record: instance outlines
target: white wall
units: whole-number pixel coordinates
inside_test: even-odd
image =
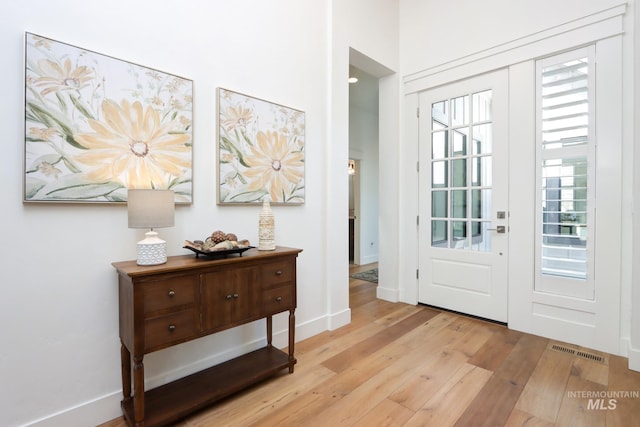
[[[330,290],[327,272],[331,256],[341,257],[334,263],[347,265],[347,253],[334,255],[332,236],[325,237],[326,225],[335,214],[344,222],[345,209],[335,213],[327,208],[332,183],[325,178],[332,171],[328,164],[328,108],[331,90],[328,85],[329,53],[329,1],[263,0],[210,1],[115,0],[103,5],[82,0],[26,0],[0,3],[0,44],[4,56],[0,86],[4,154],[0,158],[0,174],[5,185],[2,206],[0,270],[3,274],[3,295],[0,299],[0,323],[5,325],[0,352],[0,426],[16,426],[44,419],[42,425],[94,425],[120,415],[119,401],[121,397],[116,276],[110,262],[135,258],[135,245],[144,231],[127,229],[126,206],[22,204],[23,148],[24,31],[28,31],[194,80],[194,204],[177,208],[175,227],[160,231],[168,243],[170,256],[188,253],[181,247],[184,239],[202,238],[218,227],[257,242],[258,206],[216,206],[216,110],[215,89],[219,86],[306,111],[306,204],[293,207],[274,206],[277,244],[305,249],[298,259],[298,340],[326,329],[333,312],[348,309],[348,300],[339,306],[329,304]],[[261,322],[147,356],[145,365],[148,381],[154,385],[229,357],[254,345],[265,336]],[[279,316],[274,323],[275,332],[284,330],[287,320]],[[347,276],[344,272],[342,293],[347,295]]]
[[[298,259],[298,300],[296,336],[297,340],[349,323],[347,226],[348,90],[349,46],[355,46],[390,67],[397,66],[397,0],[310,1],[288,0],[192,0],[177,3],[166,0],[113,0],[105,7],[81,0],[29,0],[0,3],[0,43],[5,57],[0,86],[5,153],[0,159],[0,173],[6,185],[0,234],[5,242],[0,259],[6,291],[0,302],[0,322],[9,326],[0,349],[1,425],[95,425],[120,415],[119,401],[121,397],[116,278],[111,262],[135,258],[135,245],[144,231],[127,229],[125,206],[22,204],[24,89],[23,38],[27,31],[194,80],[194,204],[177,207],[175,227],[161,230],[172,255],[184,254],[182,240],[202,237],[219,228],[256,241],[259,206],[217,206],[215,201],[216,87],[222,87],[306,111],[306,202],[303,206],[275,207],[277,244],[305,249]],[[146,356],[147,385],[151,387],[221,361],[256,346],[264,339],[264,325],[259,322]],[[282,335],[287,319],[280,316],[274,320],[275,345],[287,345]]]
[[[332,0],[331,88],[332,98],[329,117],[330,143],[328,161],[335,169],[327,177],[334,198],[329,209],[342,213],[348,210],[348,185],[344,167],[347,163],[349,134],[348,111],[349,90],[347,81],[350,61],[350,48],[357,51],[363,63],[354,63],[357,67],[378,77],[398,69],[398,39],[397,0]],[[380,80],[379,147],[379,157],[385,159],[384,168],[380,168],[379,189],[380,206],[379,229],[386,229],[388,233],[379,235],[379,285],[392,282],[397,283],[397,257],[398,239],[397,235],[398,219],[397,214],[398,150],[397,137],[398,101],[397,92],[398,82],[394,81],[392,90],[386,90],[386,80],[391,76]],[[348,274],[348,266],[337,263],[328,266],[329,283],[341,283]],[[347,235],[347,221],[337,219],[330,222],[327,232],[337,241]],[[348,295],[337,292],[331,294],[331,304],[348,302]],[[344,257],[334,259],[348,259],[347,246],[344,244]],[[383,70],[384,74],[375,74]],[[343,249],[339,248],[340,255]]]
[[[379,282],[378,293],[383,286],[397,287],[398,251],[399,246],[398,225],[398,184],[399,168],[398,119],[399,115],[397,70],[399,62],[398,51],[398,0],[332,0],[333,26],[332,55],[332,86],[331,141],[336,148],[348,142],[348,111],[344,111],[348,104],[348,87],[346,82],[350,57],[350,49],[357,51],[359,61],[353,65],[379,78],[379,158],[385,160],[379,170],[379,230],[386,230],[379,234]],[[348,159],[348,150],[338,149],[329,160],[337,165],[345,165]],[[346,221],[343,229],[338,223],[336,227],[346,236]],[[393,300],[397,300],[397,295],[385,296]],[[347,196],[337,194],[338,199],[347,199]],[[347,189],[346,177],[343,186]]]

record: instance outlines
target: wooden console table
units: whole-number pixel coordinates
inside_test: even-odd
[[[119,290],[119,329],[121,344],[122,383],[123,391],[122,410],[130,426],[156,426],[169,424],[220,399],[267,378],[285,368],[293,373],[295,363],[294,348],[296,293],[296,259],[301,249],[278,247],[273,251],[260,251],[253,249],[221,259],[196,258],[192,255],[169,257],[166,264],[151,266],[138,266],[135,260],[112,263],[118,272]],[[146,354],[263,318],[266,319],[267,343],[265,347],[151,390],[145,391],[143,358]],[[272,315],[289,310],[289,339],[288,354],[272,346]]]

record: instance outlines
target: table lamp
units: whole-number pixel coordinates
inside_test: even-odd
[[[164,227],[172,227],[174,223],[175,211],[174,192],[170,190],[138,189],[128,189],[128,228],[146,228],[150,230],[145,234],[145,238],[137,243],[137,265],[156,265],[166,263],[167,259],[166,242],[158,237],[158,233],[153,229]]]

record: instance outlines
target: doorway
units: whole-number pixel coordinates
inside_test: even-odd
[[[349,176],[349,263],[357,265],[367,264],[378,261],[379,166],[378,145],[379,122],[378,115],[379,106],[378,83],[378,78],[354,66],[350,66],[350,76],[358,81],[349,84],[349,162],[348,166]]]
[[[353,159],[349,159],[348,167],[349,183],[349,264],[355,264],[356,259],[360,260],[360,234],[359,217],[360,195],[359,161]]]
[[[419,230],[419,285],[419,302],[506,323],[508,310],[508,176],[508,75],[505,69],[426,91],[420,95],[419,143],[420,163],[419,182],[419,212],[421,220]]]

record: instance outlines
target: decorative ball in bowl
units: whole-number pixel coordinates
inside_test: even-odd
[[[185,240],[183,247],[196,253],[196,256],[200,255],[215,256],[224,256],[235,253],[241,254],[247,250],[253,248],[247,239],[238,240],[237,235],[233,233],[226,233],[220,230],[216,230],[209,236],[203,240],[195,240],[193,241]]]

